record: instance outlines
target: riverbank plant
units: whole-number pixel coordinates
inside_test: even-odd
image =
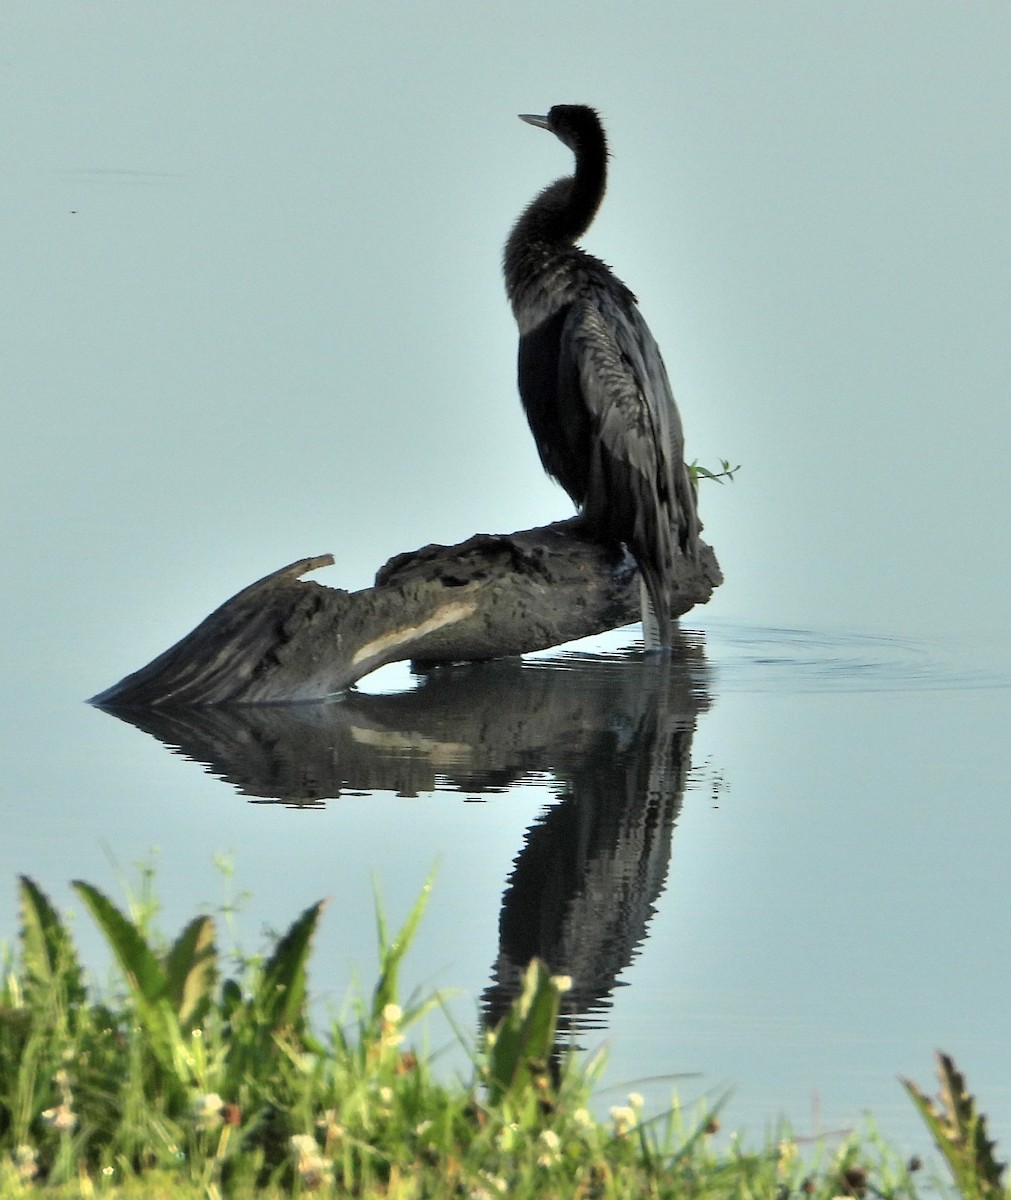
[[[868,1132],[802,1152],[785,1133],[755,1152],[736,1140],[716,1139],[717,1113],[708,1110],[689,1116],[676,1104],[661,1120],[644,1120],[641,1098],[633,1094],[601,1120],[593,1115],[591,1096],[601,1060],[580,1063],[556,1054],[557,1015],[566,984],[534,961],[509,1012],[474,1048],[470,1078],[446,1082],[407,1042],[411,1031],[439,997],[401,1006],[399,968],[422,915],[427,889],[396,934],[378,920],[379,974],[371,995],[353,1001],[348,1019],[332,1019],[325,1030],[313,1029],[307,1010],[307,966],[323,903],[307,907],[261,957],[241,957],[228,969],[213,917],[198,915],[170,942],[156,936],[145,913],[124,911],[94,887],[77,882],[76,891],[110,947],[123,984],[106,996],[87,978],[64,919],[30,878],[20,880],[21,926],[16,952],[7,952],[0,989],[0,1196],[96,1196],[151,1198],[301,1195],[376,1197],[671,1197],[753,1197],[916,1196],[913,1174]],[[907,1085],[937,1138],[959,1143],[952,1166],[962,1195],[987,1200],[1007,1194],[980,1116],[960,1080],[949,1084],[950,1113]]]

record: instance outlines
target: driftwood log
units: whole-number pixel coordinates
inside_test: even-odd
[[[215,611],[182,640],[142,668],[91,699],[93,704],[107,708],[285,703],[318,700],[337,695],[378,667],[407,659],[425,667],[450,662],[486,660],[538,650],[629,624],[639,618],[639,576],[633,560],[624,551],[593,542],[575,519],[508,535],[477,535],[454,547],[433,545],[393,558],[378,572],[374,587],[351,593],[301,578],[314,569],[333,564],[332,554],[299,560],[246,587]],[[722,578],[714,553],[703,543],[698,563],[679,563],[677,617],[707,601]]]

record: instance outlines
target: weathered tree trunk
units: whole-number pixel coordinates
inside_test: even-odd
[[[281,703],[322,699],[337,694],[383,664],[407,659],[423,664],[488,659],[538,650],[630,623],[639,617],[638,573],[630,556],[585,538],[578,519],[508,535],[478,535],[454,547],[434,545],[394,558],[379,571],[374,587],[350,594],[300,577],[334,561],[331,555],[302,559],[263,578],[232,597],[177,644],[91,701],[102,707],[211,705],[225,703]],[[723,578],[711,548],[703,544],[698,563],[679,563],[677,617],[707,600]]]

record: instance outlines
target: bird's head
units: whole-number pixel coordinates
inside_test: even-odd
[[[551,131],[576,154],[581,146],[603,138],[603,128],[598,114],[593,108],[583,105],[554,105],[545,116],[526,114],[520,114],[520,119],[535,126]]]

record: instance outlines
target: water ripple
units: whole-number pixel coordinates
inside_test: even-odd
[[[744,692],[819,693],[991,689],[1011,686],[1009,671],[974,662],[970,651],[956,644],[919,641],[898,636],[713,622],[701,630],[684,631],[704,639],[708,661],[716,674],[719,691]]]

